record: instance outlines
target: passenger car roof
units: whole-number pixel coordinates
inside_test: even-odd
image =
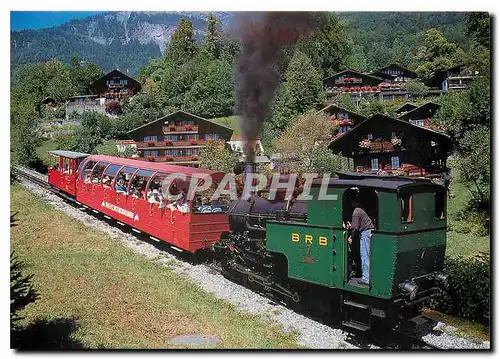
[[[77,152],[61,150],[52,150],[47,152],[52,155],[57,156],[73,159],[84,158],[90,156],[90,154],[88,154]]]

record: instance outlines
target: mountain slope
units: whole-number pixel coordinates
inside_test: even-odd
[[[177,25],[182,17],[188,17],[193,23],[197,38],[201,39],[204,34],[206,13],[177,13],[155,12],[110,12],[89,17],[85,19],[74,20],[62,25],[48,29],[16,31],[11,32],[11,66],[15,67],[28,62],[41,62],[56,58],[68,63],[70,55],[78,55],[84,60],[96,63],[105,71],[117,68],[137,76],[141,67],[145,66],[151,58],[161,56]],[[227,13],[217,13],[218,17],[225,21],[229,18]]]

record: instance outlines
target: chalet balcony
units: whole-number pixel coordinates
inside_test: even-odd
[[[136,159],[143,161],[156,162],[164,162],[173,164],[180,163],[199,164],[199,157],[198,155],[194,155],[176,156],[168,155],[166,156],[155,156],[157,157],[152,156],[140,157]]]
[[[168,133],[197,133],[199,128],[198,125],[170,125],[168,126],[164,126],[162,127],[163,133],[167,134]]]
[[[149,148],[169,148],[195,146],[203,146],[212,141],[211,140],[199,139],[197,140],[175,141],[156,141],[136,142],[138,149]]]
[[[360,148],[359,152],[362,153],[374,153],[391,152],[395,151],[397,148],[393,145],[391,141],[379,141],[375,142],[371,142],[368,148]]]

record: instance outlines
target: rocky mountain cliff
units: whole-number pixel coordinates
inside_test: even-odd
[[[158,57],[164,53],[168,42],[178,23],[182,17],[187,17],[192,21],[197,39],[201,40],[204,35],[206,17],[209,13],[195,12],[110,12],[82,19],[73,20],[65,24],[47,29],[15,31],[11,32],[11,68],[25,63],[46,61],[55,58],[68,62],[71,55],[79,55],[81,59],[96,63],[105,71],[118,68],[135,76],[139,73],[140,68],[145,66],[151,58]],[[215,12],[216,16],[226,25],[231,17],[231,13]]]

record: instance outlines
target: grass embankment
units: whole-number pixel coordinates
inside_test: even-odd
[[[47,164],[49,164],[49,160],[48,151],[57,149],[58,145],[58,144],[55,140],[51,139],[46,139],[41,143],[39,147],[37,147],[36,152],[37,156]]]
[[[218,348],[297,348],[296,334],[283,334],[279,328],[258,317],[236,311],[232,305],[203,291],[171,270],[149,261],[132,250],[122,246],[104,233],[94,230],[58,211],[18,185],[12,185],[11,190],[11,211],[18,211],[16,226],[11,228],[11,247],[27,265],[26,271],[34,274],[33,281],[40,293],[40,299],[25,310],[25,323],[31,323],[37,320],[49,321],[58,317],[73,322],[76,326],[70,335],[72,345],[87,348],[176,348],[168,343],[169,338],[185,334],[217,335],[220,339]]]
[[[447,255],[454,257],[459,256],[469,257],[478,254],[482,251],[490,251],[490,236],[479,236],[468,233],[460,233],[453,231],[449,231],[447,234]],[[447,207],[448,222],[461,221],[456,219],[457,214],[463,211],[470,199],[470,194],[466,187],[456,179],[458,175],[452,164],[452,180],[450,188],[454,198],[448,198],[448,209]],[[471,226],[475,224],[470,223]]]
[[[239,116],[230,116],[228,117],[224,117],[211,119],[211,121],[216,122],[216,123],[233,129],[233,136],[237,137],[241,136],[240,129],[239,120]]]

